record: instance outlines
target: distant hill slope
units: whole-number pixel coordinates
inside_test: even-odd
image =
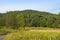
[[[43,14],[41,13],[45,14],[49,14],[52,15],[52,13],[42,11],[32,10],[24,10],[20,11],[9,11],[12,12],[19,13],[17,12],[22,13],[38,13]]]
[[[33,10],[23,10],[21,11],[11,11],[4,14],[0,14],[0,18],[4,17],[2,18],[4,19],[0,19],[0,23],[2,23],[1,25],[10,26],[13,28],[22,27],[26,27],[24,26],[29,27],[59,27],[60,23],[59,19],[60,21],[59,17],[59,13],[57,16],[57,14],[53,14],[48,12],[39,11]],[[1,22],[1,21],[2,21],[3,22]]]

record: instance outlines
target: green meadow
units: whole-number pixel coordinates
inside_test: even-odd
[[[37,31],[22,31],[16,32],[6,35],[7,36],[3,39],[5,40],[60,40],[60,32],[42,32],[42,29],[41,32]]]
[[[22,28],[16,31],[6,35],[4,38],[4,40],[60,40],[60,29],[47,28],[38,28],[40,29],[36,28],[38,29],[34,28],[26,28],[24,29]]]

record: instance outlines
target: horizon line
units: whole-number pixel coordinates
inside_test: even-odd
[[[5,13],[9,12],[13,11],[11,12],[16,11],[21,11],[28,10],[32,10],[44,12],[48,12],[54,14],[58,14],[60,12],[56,13],[55,13],[47,11],[40,10],[30,9],[23,9],[21,10],[9,10],[4,12],[0,12],[1,13]]]

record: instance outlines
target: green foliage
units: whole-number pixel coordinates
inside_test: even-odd
[[[48,12],[44,12],[33,10],[24,10],[22,11],[11,11],[4,14],[1,14],[0,17],[0,26],[7,26],[9,28],[18,29],[16,28],[23,27],[48,27],[59,28],[60,22],[60,14],[53,14]]]
[[[1,13],[0,14],[0,26],[4,26],[5,24],[5,14]]]
[[[5,35],[9,33],[13,33],[18,31],[16,30],[11,29],[9,28],[4,27],[0,29],[0,35]]]

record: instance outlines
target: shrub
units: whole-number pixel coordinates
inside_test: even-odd
[[[7,28],[1,28],[0,31],[0,35],[5,35],[9,33],[17,32],[18,31],[13,29]]]

